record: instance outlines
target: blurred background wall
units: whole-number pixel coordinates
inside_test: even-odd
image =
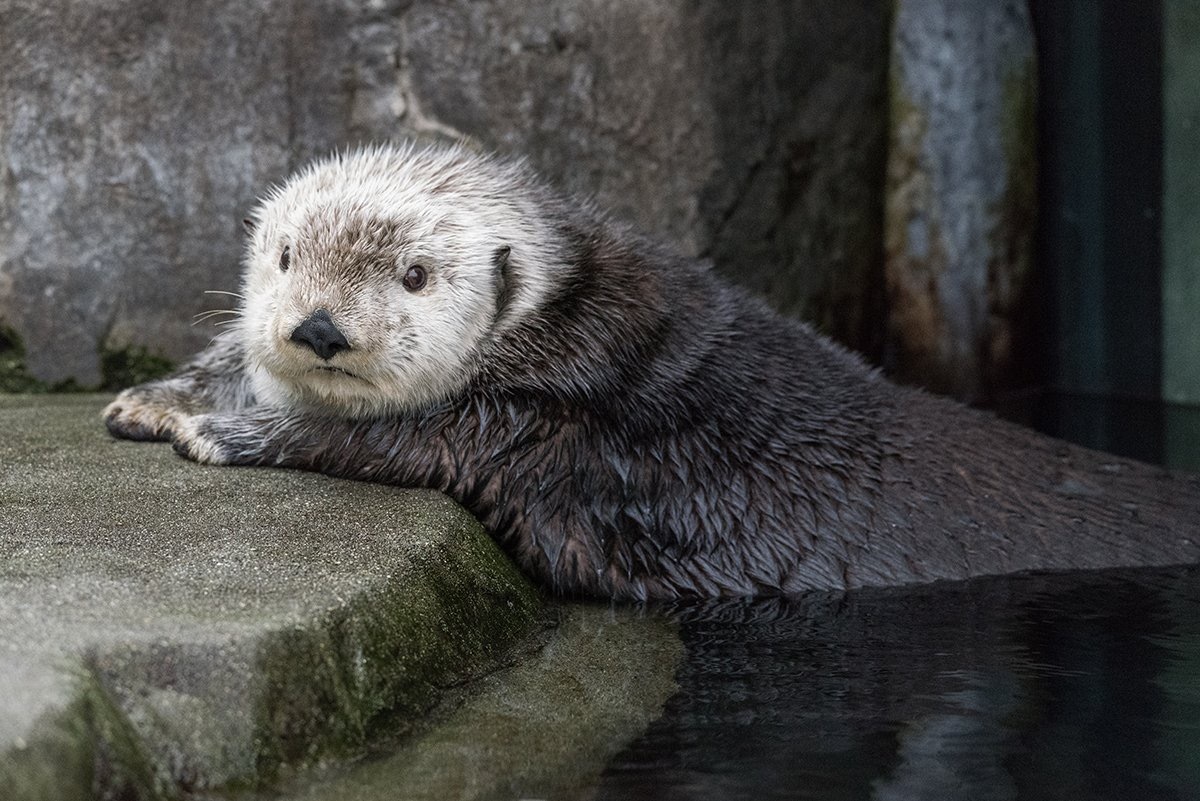
[[[115,387],[204,346],[216,329],[191,325],[194,314],[228,302],[203,290],[237,290],[242,219],[267,186],[332,148],[380,140],[468,138],[482,147],[526,155],[543,174],[678,247],[860,352],[898,379],[978,403],[1091,444],[1186,464],[1190,405],[1200,403],[1197,161],[1198,2],[1185,0],[798,0],[642,2],[638,0],[202,0],[180,4],[149,0],[0,0],[0,388]]]
[[[1039,145],[1040,170],[1037,281],[1044,306],[1036,355],[1042,366],[1033,422],[1072,440],[1146,459],[1200,470],[1200,210],[1200,4],[1194,0],[1035,0],[1032,4],[1040,64]]]

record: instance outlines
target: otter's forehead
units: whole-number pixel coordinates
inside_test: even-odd
[[[294,236],[299,241],[314,243],[349,254],[365,255],[381,252],[395,252],[405,249],[422,234],[420,221],[409,217],[345,208],[334,203],[303,210],[296,214]]]
[[[461,212],[461,207],[411,186],[403,186],[372,180],[357,182],[344,180],[318,188],[303,182],[289,183],[280,195],[267,201],[263,211],[264,221],[274,223],[299,235],[319,235],[339,230],[356,239],[373,238],[383,244],[389,233],[411,239],[428,232]]]
[[[316,163],[283,186],[282,194],[301,199],[323,200],[336,199],[339,203],[368,212],[379,206],[470,205],[491,201],[511,190],[524,174],[523,167],[470,152],[461,148],[415,150],[411,148],[378,147],[338,155]]]
[[[336,156],[316,164],[297,175],[269,196],[256,212],[266,240],[311,238],[339,246],[357,243],[365,247],[402,247],[405,243],[436,238],[437,233],[468,230],[474,223],[498,223],[507,228],[524,224],[509,202],[524,170],[518,165],[504,163],[458,149],[447,151],[413,151],[403,148],[377,148]]]
[[[295,206],[284,216],[276,218],[267,239],[290,244],[296,252],[311,257],[334,253],[341,259],[370,260],[393,259],[407,255],[436,257],[461,256],[478,244],[475,240],[482,234],[486,245],[491,240],[471,223],[481,217],[468,207],[447,205],[423,200],[409,201],[376,196],[372,205],[348,204],[341,198],[333,197],[322,202],[302,203]]]

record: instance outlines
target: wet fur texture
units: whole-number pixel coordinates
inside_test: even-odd
[[[627,599],[776,594],[953,579],[1015,571],[1181,563],[1200,560],[1200,480],[1056,442],[950,402],[891,384],[849,352],[715,277],[706,265],[666,251],[584,205],[554,193],[518,164],[453,149],[379,148],[327,159],[265,199],[248,249],[242,322],[172,378],[126,390],[105,412],[116,437],[171,440],[182,455],[210,464],[278,466],[446,492],[473,512],[526,572],[557,593]],[[286,337],[315,308],[327,308],[353,347],[326,362]],[[417,262],[431,269],[424,294],[404,291],[399,278]],[[289,270],[278,268],[283,246],[293,248]]]

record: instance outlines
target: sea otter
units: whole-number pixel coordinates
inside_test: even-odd
[[[707,264],[673,253],[544,184],[522,163],[453,147],[381,147],[337,154],[306,169],[267,196],[253,215],[237,323],[174,376],[123,391],[105,411],[106,424],[118,438],[171,440],[180,454],[206,464],[292,467],[357,479],[442,490],[472,511],[522,568],[556,594],[625,599],[763,595],[952,579],[1014,571],[1180,563],[1200,560],[1200,479],[1073,447],[917,390],[894,385],[850,352],[715,276]]]

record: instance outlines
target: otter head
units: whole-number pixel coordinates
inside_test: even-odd
[[[276,190],[256,209],[245,266],[240,336],[257,397],[267,404],[312,407],[342,415],[367,416],[423,408],[461,392],[473,378],[488,343],[524,312],[537,304],[544,287],[545,266],[554,261],[544,224],[532,208],[521,207],[519,187],[528,177],[523,167],[476,155],[460,148],[420,150],[384,147],[339,155],[314,165]]]

